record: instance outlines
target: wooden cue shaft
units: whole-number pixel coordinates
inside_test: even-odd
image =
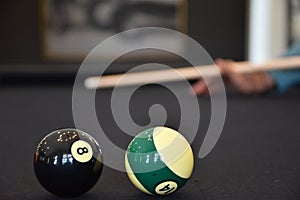
[[[172,69],[168,69],[147,71],[135,72],[127,73],[124,78],[124,74],[109,75],[105,75],[101,77],[95,76],[90,77],[85,80],[85,84],[86,88],[91,89],[104,88],[108,88],[116,86],[119,81],[123,79],[118,86],[126,86],[151,83],[159,83],[176,81],[197,79],[203,77],[211,77],[218,76],[220,73],[214,65],[203,65],[205,66],[189,67],[185,67]],[[300,56],[293,56],[295,57],[290,57],[273,59],[263,63],[258,64],[254,64],[246,61],[238,62],[238,64],[233,70],[237,72],[243,74],[256,72],[261,71],[268,71],[286,69],[300,68]]]

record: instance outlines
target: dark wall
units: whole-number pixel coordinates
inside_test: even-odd
[[[0,16],[0,25],[1,29],[0,36],[1,43],[0,52],[0,63],[17,63],[22,62],[37,63],[41,62],[39,51],[39,45],[38,14],[38,0],[28,0],[24,1],[12,0],[3,0],[0,4],[1,13]]]
[[[218,57],[227,57],[239,60],[244,59],[245,46],[246,0],[228,0],[224,1],[216,0],[189,0],[189,35],[198,41],[210,53],[213,58]],[[0,64],[33,63],[40,64],[45,63],[40,55],[39,19],[38,16],[38,0],[28,0],[24,1],[16,0],[2,0],[0,4],[0,25],[1,29],[0,34],[1,45],[0,50]]]
[[[246,29],[247,17],[246,11],[247,9],[247,0],[228,0],[224,1],[220,0],[191,0],[189,8],[189,35],[198,41],[210,54],[213,58],[220,57],[231,58],[237,60],[241,60],[245,58]]]

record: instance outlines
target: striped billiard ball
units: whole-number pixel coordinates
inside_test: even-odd
[[[189,143],[187,141],[181,134],[174,130],[166,127],[154,127],[146,130],[137,135],[129,144],[125,157],[125,165],[128,176],[131,182],[140,190],[148,194],[155,195],[167,195],[178,191],[189,179],[192,173],[194,165],[194,158],[192,150]]]

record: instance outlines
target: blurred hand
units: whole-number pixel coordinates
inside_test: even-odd
[[[238,73],[233,70],[238,63],[231,60],[217,59],[215,62],[221,73],[224,78],[227,79],[229,85],[236,89],[238,91],[244,94],[259,94],[267,91],[274,87],[274,82],[268,74],[264,72],[260,72],[248,74],[242,74]],[[196,95],[208,95],[209,93],[207,84],[213,93],[219,88],[214,84],[213,79],[206,82],[202,79],[193,85],[193,89]]]

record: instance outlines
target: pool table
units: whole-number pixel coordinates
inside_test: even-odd
[[[205,158],[201,159],[197,156],[208,125],[210,114],[210,97],[198,97],[201,114],[201,120],[197,135],[192,145],[195,155],[195,164],[193,173],[187,184],[179,191],[163,199],[182,199],[197,200],[220,199],[224,200],[243,199],[286,199],[293,200],[300,199],[300,96],[299,88],[280,96],[273,92],[258,96],[242,96],[230,90],[227,94],[227,112],[223,131],[215,147]],[[0,124],[1,128],[0,137],[0,199],[11,200],[34,200],[39,199],[52,200],[59,198],[49,193],[42,188],[35,177],[33,169],[33,155],[38,142],[48,133],[56,129],[74,127],[72,112],[72,94],[73,84],[38,84],[34,83],[26,84],[0,84]],[[180,122],[180,111],[177,107],[178,103],[172,94],[159,85],[148,85],[139,89],[132,97],[130,108],[131,115],[137,124],[144,125],[149,122],[148,110],[151,104],[162,104],[165,108],[168,115],[165,125],[177,129]],[[124,172],[105,166],[98,182],[89,192],[75,199],[88,199],[92,200],[107,199],[161,199],[157,197],[153,197],[139,191],[133,186]],[[111,89],[104,89],[96,92],[96,110],[99,115],[99,122],[114,143],[125,149],[132,138],[123,132],[114,121],[110,107]],[[174,83],[176,87],[181,87],[181,83]],[[192,119],[190,123],[196,123]]]

